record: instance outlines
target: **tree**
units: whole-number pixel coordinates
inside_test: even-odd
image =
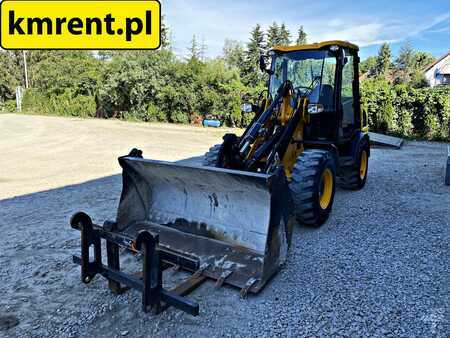
[[[269,49],[277,45],[281,45],[281,39],[280,28],[276,22],[273,22],[271,26],[269,26],[267,33],[267,49]]]
[[[436,60],[434,56],[428,52],[418,51],[415,53],[415,63],[416,63],[415,67],[420,70],[421,70],[427,66],[432,63]]]
[[[375,56],[371,56],[369,57],[360,63],[360,73],[363,74],[368,75],[366,76],[371,77],[375,75],[376,73],[377,59],[379,59]]]
[[[415,64],[415,52],[409,42],[406,42],[401,48],[398,56],[395,62],[395,65],[398,71],[398,75],[395,82],[399,83],[403,82],[404,83],[409,82],[411,73],[413,73]]]
[[[392,55],[390,45],[387,43],[383,43],[380,48],[379,50],[377,59],[376,64],[376,75],[381,77],[385,77],[386,76],[388,71],[391,67],[391,59]]]
[[[170,87],[172,89],[177,86],[188,86],[190,80],[188,76],[181,79],[176,76],[175,63],[175,59],[172,53],[168,50],[162,50],[157,52],[139,51],[122,51],[114,55],[111,61],[105,64],[102,73],[102,80],[99,85],[99,90],[100,102],[102,109],[102,113],[97,115],[105,117],[120,117],[127,114],[138,120],[167,120],[167,116],[162,114],[161,111],[167,112],[160,96],[164,93],[163,89]],[[155,112],[153,109],[154,105],[159,109]],[[172,91],[179,92],[178,87]]]
[[[306,44],[307,42],[307,35],[304,30],[303,26],[300,26],[299,30],[298,31],[298,38],[297,36],[296,44],[299,45]]]
[[[409,42],[406,42],[401,48],[400,52],[395,64],[398,71],[398,74],[395,80],[396,83],[408,83],[417,88],[427,86],[427,83],[424,77],[423,70],[424,67],[434,61],[434,57],[430,54],[425,52],[419,52],[414,50]]]
[[[28,65],[29,67],[29,76],[31,86],[43,91],[49,96],[57,96],[67,92],[74,95],[94,95],[99,81],[99,72],[102,62],[94,57],[93,52],[82,50],[69,50],[65,51],[34,51],[38,53],[30,54]]]
[[[204,62],[206,61],[207,47],[206,41],[204,37],[202,37],[202,41],[200,47],[200,54],[199,52],[200,59],[203,63]]]
[[[414,68],[410,76],[410,85],[415,88],[422,88],[430,86],[424,74],[423,70],[426,66],[434,62],[435,58],[429,53],[421,51],[416,51],[414,57]]]
[[[290,38],[291,34],[283,22],[282,24],[279,31],[279,43],[282,45],[290,45],[291,43],[291,42]]]
[[[280,27],[276,22],[273,22],[271,26],[269,26],[267,33],[267,42],[266,49],[269,49],[275,47],[273,46],[282,45],[288,45],[292,42],[291,41],[290,39],[291,35],[285,24],[283,22]]]
[[[20,68],[17,63],[11,52],[7,51],[2,51],[0,54],[0,103],[5,101],[9,99],[13,99],[15,95],[15,89],[20,83],[22,77],[20,73]]]
[[[189,61],[199,61],[201,57],[201,50],[198,44],[197,39],[195,33],[192,38],[190,47],[188,49],[188,57]]]
[[[401,48],[397,59],[396,60],[396,64],[397,68],[402,70],[406,70],[410,69],[414,67],[415,52],[410,43],[410,42],[407,41]]]
[[[247,85],[255,86],[261,81],[261,77],[258,73],[258,61],[260,56],[264,50],[264,34],[259,24],[258,23],[251,32],[251,36],[249,41],[247,44],[247,49],[245,59],[244,73],[243,75],[244,79],[244,83]]]
[[[21,86],[25,87],[25,78],[24,65],[23,50],[18,50],[6,51],[0,50],[1,58],[1,63],[0,67],[5,67],[5,69],[2,69],[2,73],[6,71],[6,76],[0,76],[0,78],[4,78],[2,80],[8,79],[13,87],[15,93],[15,86]],[[39,51],[32,51],[27,53],[27,58],[29,62],[32,53],[41,52]]]
[[[171,32],[169,28],[165,23],[165,18],[166,17],[162,16],[161,21],[161,48],[164,49],[169,49],[171,46],[170,36]]]
[[[224,44],[223,51],[224,59],[225,63],[228,67],[232,68],[234,67],[238,69],[241,75],[244,69],[245,51],[243,46],[240,42],[233,40],[226,39]]]

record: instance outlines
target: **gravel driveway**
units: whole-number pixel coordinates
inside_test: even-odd
[[[114,218],[121,187],[121,180],[115,158],[135,146],[143,147],[145,155],[160,159],[176,160],[200,154],[219,140],[224,130],[216,130],[167,125],[132,124],[115,121],[84,120],[16,115],[0,115],[0,151],[2,155],[0,176],[0,336],[16,337],[115,336],[142,337],[220,337],[329,336],[448,337],[450,333],[449,318],[449,267],[450,187],[443,185],[446,146],[438,143],[407,142],[402,150],[374,149],[370,160],[369,177],[366,187],[360,192],[337,191],[332,217],[320,230],[296,226],[288,262],[259,295],[241,301],[238,290],[226,287],[216,290],[213,282],[207,282],[189,296],[200,304],[200,315],[194,318],[173,308],[157,316],[141,313],[139,293],[133,291],[117,296],[110,293],[103,279],[97,278],[88,286],[81,283],[79,269],[71,261],[71,255],[79,251],[79,232],[70,229],[68,222],[71,213],[82,210],[91,214],[96,222]],[[182,278],[183,274],[169,271],[165,277],[172,281]],[[125,256],[126,263],[135,264],[135,257]]]

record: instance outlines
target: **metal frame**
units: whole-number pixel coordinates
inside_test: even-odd
[[[197,259],[167,251],[159,247],[159,235],[143,230],[134,238],[115,232],[116,223],[107,221],[102,227],[92,223],[91,219],[87,214],[80,212],[73,215],[70,222],[72,228],[81,231],[81,257],[73,256],[74,263],[81,265],[81,281],[87,285],[98,273],[107,279],[109,288],[118,295],[131,288],[142,292],[142,308],[144,312],[151,311],[155,313],[159,313],[171,306],[175,307],[185,312],[195,316],[199,314],[199,305],[184,297],[200,285],[206,279],[203,275]],[[136,252],[141,252],[143,256],[142,277],[120,272],[119,247],[123,247]],[[164,270],[172,266],[198,272],[171,290],[167,290],[162,287],[162,274]],[[107,261],[107,266],[103,265],[101,242],[102,238],[106,241]],[[93,247],[93,256],[91,261],[89,253],[91,247]]]

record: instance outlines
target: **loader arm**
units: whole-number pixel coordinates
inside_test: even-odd
[[[256,141],[262,128],[267,125],[267,123],[282,102],[284,96],[285,97],[292,86],[289,81],[287,81],[281,85],[278,90],[277,95],[266,111],[262,113],[258,119],[254,123],[249,130],[244,136],[240,142],[239,147],[239,151],[240,155],[244,158],[248,155],[252,144]]]
[[[283,158],[289,146],[291,140],[303,113],[302,109],[303,105],[299,105],[296,93],[290,81],[286,81],[278,88],[276,97],[268,107],[244,134],[239,144],[239,156],[244,159],[242,170],[258,172],[272,172],[276,165],[281,163],[278,159]]]

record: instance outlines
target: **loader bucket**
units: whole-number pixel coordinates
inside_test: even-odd
[[[199,262],[204,276],[217,280],[220,284],[225,283],[253,293],[257,293],[285,261],[291,237],[290,206],[290,196],[283,168],[279,168],[273,175],[259,174],[226,169],[186,165],[127,156],[119,158],[119,162],[123,169],[123,189],[117,215],[117,231],[133,237],[141,230],[148,230],[159,235],[161,247],[176,253],[195,257]]]

